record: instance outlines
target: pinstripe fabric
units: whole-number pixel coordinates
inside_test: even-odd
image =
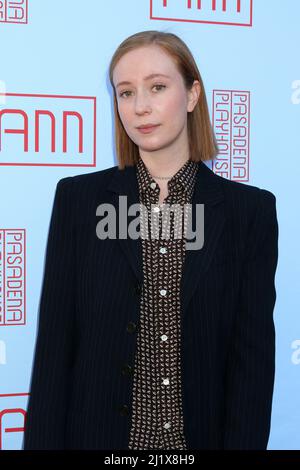
[[[139,187],[140,199],[147,209],[147,224],[141,223],[143,261],[143,282],[141,300],[140,327],[137,339],[137,348],[133,379],[132,422],[129,445],[129,449],[187,449],[183,431],[183,419],[181,390],[180,303],[180,282],[185,251],[182,214],[173,213],[170,219],[170,234],[166,229],[167,223],[162,217],[162,210],[153,218],[153,210],[158,206],[160,187],[155,183],[141,157],[137,164],[137,175]],[[184,204],[191,202],[198,167],[197,163],[188,160],[168,182],[168,195],[163,204],[178,204],[183,210]],[[174,226],[181,224],[181,234],[176,239]]]
[[[103,204],[114,207],[117,222],[122,209],[119,196],[126,196],[128,205],[140,203],[136,166],[120,170],[116,166],[104,170],[61,179],[57,184],[49,229],[39,310],[34,358],[31,376],[23,445],[23,449],[128,449],[132,417],[133,377],[123,372],[134,365],[140,321],[141,288],[143,284],[142,241],[118,238],[98,239],[95,226],[107,215],[97,215],[96,209]],[[273,312],[276,297],[275,280],[278,252],[278,230],[275,196],[269,191],[252,186],[227,180],[214,174],[203,162],[199,162],[192,200],[192,210],[198,202],[205,204],[204,221],[205,235],[203,249],[186,251],[180,284],[181,326],[182,414],[187,449],[266,449],[269,436],[275,365],[275,335]],[[128,224],[134,218],[129,215]]]

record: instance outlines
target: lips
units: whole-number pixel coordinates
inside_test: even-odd
[[[139,132],[144,134],[148,134],[154,131],[160,126],[158,125],[153,125],[151,126],[146,126],[137,128]]]
[[[160,124],[154,124],[150,123],[150,124],[138,126],[138,129],[145,129],[155,127],[159,125]]]

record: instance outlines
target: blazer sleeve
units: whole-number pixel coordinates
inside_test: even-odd
[[[75,299],[74,291],[75,257],[73,220],[72,209],[72,191],[73,181],[72,177],[66,177],[57,182],[48,235],[43,281],[39,310],[37,333],[29,396],[23,436],[23,450],[36,449],[64,449],[64,442],[65,420],[67,407],[70,372],[74,353],[75,329],[74,325]]]
[[[246,257],[241,282],[241,288],[237,308],[236,322],[229,353],[225,386],[226,393],[225,402],[225,416],[224,449],[258,449],[263,450],[267,448],[270,429],[273,389],[275,370],[275,330],[273,318],[273,312],[276,298],[275,277],[278,255],[278,225],[276,211],[276,197],[269,191],[259,188],[259,202],[254,221],[249,229],[246,250]]]

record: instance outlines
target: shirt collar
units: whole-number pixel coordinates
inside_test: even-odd
[[[174,191],[183,191],[191,198],[193,191],[197,173],[198,169],[198,163],[190,160],[187,160],[183,165],[176,173],[168,182],[168,188],[170,193]],[[137,163],[137,173],[140,183],[140,189],[142,192],[149,191],[153,190],[150,185],[156,182],[150,173],[147,167],[140,156]]]

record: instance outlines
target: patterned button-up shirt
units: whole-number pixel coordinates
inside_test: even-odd
[[[132,409],[129,449],[160,449],[183,450],[187,449],[183,426],[181,379],[181,359],[180,355],[181,325],[180,282],[185,253],[185,215],[184,204],[191,203],[198,167],[198,163],[188,160],[168,182],[168,195],[161,206],[159,202],[160,189],[143,161],[140,157],[137,164],[137,174],[140,198],[140,202],[146,209],[147,217],[140,217],[140,230],[142,242],[143,262],[143,282],[141,294],[139,329],[137,335],[137,344],[133,374],[133,386]],[[174,204],[181,208],[181,212],[169,213],[170,224],[168,230],[163,209]],[[181,227],[181,231],[174,232],[175,227]]]

